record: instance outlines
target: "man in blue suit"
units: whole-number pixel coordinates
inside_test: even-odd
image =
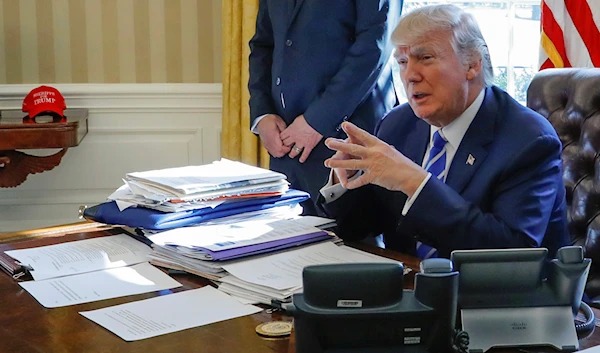
[[[316,200],[319,189],[327,179],[328,170],[322,163],[334,153],[323,145],[323,137],[341,137],[340,122],[351,121],[367,131],[373,131],[377,123],[397,102],[392,80],[389,62],[392,50],[389,39],[400,15],[403,0],[260,0],[255,33],[250,42],[251,53],[249,58],[250,72],[249,78],[251,129],[260,136],[262,143],[271,155],[270,168],[286,174],[292,187],[306,191]],[[303,203],[305,214],[316,214],[317,210],[312,200]]]
[[[449,257],[452,250],[461,249],[548,247],[550,256],[568,242],[565,193],[561,169],[561,143],[550,123],[540,115],[516,102],[507,93],[492,85],[493,73],[487,46],[473,16],[452,5],[437,5],[417,9],[402,18],[392,36],[396,49],[395,56],[400,66],[400,74],[409,102],[396,108],[381,121],[374,136],[350,123],[341,125],[348,136],[346,140],[328,139],[325,145],[338,152],[324,163],[334,169],[329,182],[321,191],[323,207],[339,222],[338,234],[345,239],[358,239],[383,234],[386,247],[417,255],[422,258],[436,256]]]

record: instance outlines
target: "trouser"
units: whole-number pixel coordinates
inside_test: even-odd
[[[322,139],[318,145],[314,148],[309,157],[304,163],[299,163],[299,157],[292,159],[287,155],[280,158],[271,157],[270,162],[270,169],[285,174],[292,188],[308,192],[312,197],[301,204],[303,208],[303,215],[309,215],[324,216],[323,212],[316,206],[319,195],[319,191],[327,182],[329,177],[330,169],[324,166],[324,161],[335,153],[326,147]]]

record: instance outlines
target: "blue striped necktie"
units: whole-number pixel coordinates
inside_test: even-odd
[[[446,150],[445,146],[447,141],[444,138],[440,133],[440,129],[433,134],[433,144],[430,150],[429,158],[424,168],[434,177],[443,181],[445,181],[446,175]],[[438,257],[437,249],[417,241],[416,251],[417,249],[417,256],[421,259],[425,259],[433,257]]]
[[[425,169],[432,174],[432,176],[444,181],[446,174],[446,151],[445,146],[447,141],[442,136],[439,131],[434,132],[433,139],[433,145],[430,150],[429,159],[425,165]]]

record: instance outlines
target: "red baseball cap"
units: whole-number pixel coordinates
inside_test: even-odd
[[[40,86],[30,91],[23,101],[22,110],[23,112],[27,112],[29,117],[33,118],[44,113],[54,113],[64,118],[64,111],[66,107],[64,98],[58,90],[49,86]]]

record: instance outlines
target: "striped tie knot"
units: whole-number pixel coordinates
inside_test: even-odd
[[[446,151],[445,146],[447,142],[444,138],[440,133],[440,129],[434,133],[433,138],[433,145],[430,150],[429,159],[424,168],[433,175],[432,176],[443,181],[446,175],[445,168],[446,170]]]
[[[434,133],[433,138],[433,148],[441,150],[442,149],[443,149],[447,141],[441,134],[439,129]]]

